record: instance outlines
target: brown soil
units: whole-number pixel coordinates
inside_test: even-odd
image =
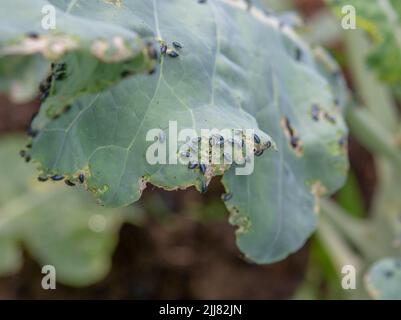
[[[143,229],[126,224],[121,231],[121,239],[113,259],[113,267],[106,279],[93,286],[77,289],[57,284],[57,290],[43,291],[40,285],[42,277],[39,266],[30,258],[26,257],[24,266],[18,274],[7,278],[0,279],[0,299],[171,299],[289,299],[303,279],[309,251],[305,248],[282,262],[267,266],[257,266],[244,261],[235,246],[232,228],[226,223],[201,224],[184,217],[179,217],[173,227],[164,227],[157,223],[149,222]]]

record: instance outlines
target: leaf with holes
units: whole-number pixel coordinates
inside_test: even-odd
[[[315,228],[319,197],[333,192],[343,183],[348,167],[344,137],[347,132],[337,100],[329,83],[319,72],[311,51],[289,28],[255,8],[247,11],[245,3],[222,0],[211,0],[201,4],[196,1],[125,0],[111,7],[108,2],[78,1],[69,12],[80,19],[113,22],[123,28],[133,29],[139,36],[160,43],[162,55],[156,72],[150,75],[140,74],[126,79],[108,90],[79,98],[69,111],[56,120],[48,119],[44,107],[32,125],[38,134],[33,142],[33,157],[45,175],[60,174],[75,182],[81,173],[86,175],[86,188],[93,192],[100,202],[109,206],[124,206],[137,200],[148,183],[170,190],[195,186],[203,192],[213,176],[224,174],[223,182],[228,193],[233,195],[224,197],[231,214],[231,222],[238,226],[237,235],[238,245],[248,258],[260,263],[277,261],[300,248]],[[192,170],[181,164],[151,164],[147,159],[147,153],[154,144],[172,145],[173,151],[168,153],[168,160],[174,160],[185,141],[178,141],[178,148],[174,145],[176,132],[172,128],[170,121],[176,122],[178,132],[185,128],[193,128],[200,137],[202,129],[253,129],[265,148],[256,152],[259,156],[247,163],[255,168],[250,175],[238,175],[239,166],[222,166],[213,164]],[[147,141],[147,133],[152,129],[158,129],[166,135],[158,141]],[[66,2],[54,0],[53,4],[65,9]],[[71,79],[80,79],[80,73],[71,74]],[[246,146],[253,139],[247,135]],[[261,155],[269,145],[273,146]],[[274,141],[278,150],[274,152]]]
[[[33,98],[42,79],[48,74],[47,78],[40,84],[42,101],[49,96],[43,107],[50,116],[56,116],[68,105],[84,93],[101,91],[126,76],[140,72],[148,72],[152,70],[154,65],[152,50],[138,34],[128,28],[124,28],[112,22],[102,21],[79,17],[70,12],[76,4],[79,8],[77,1],[57,1],[57,7],[53,6],[52,1],[40,0],[7,0],[1,2],[0,21],[2,31],[0,35],[0,90],[8,93],[14,101],[23,102]],[[43,28],[54,20],[54,29],[47,30]],[[113,4],[109,4],[102,9],[106,11]],[[71,73],[80,75],[71,79]],[[53,62],[51,69],[48,61]],[[63,64],[57,63],[63,58]]]

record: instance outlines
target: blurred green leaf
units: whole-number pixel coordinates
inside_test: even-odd
[[[347,180],[345,184],[339,191],[336,195],[336,199],[337,201],[343,209],[352,215],[356,217],[363,217],[365,212],[363,200],[361,192],[354,172],[349,172]]]
[[[57,274],[57,280],[63,283],[76,286],[83,286],[97,282],[106,275],[110,268],[111,256],[117,243],[119,228],[124,219],[123,211],[100,208],[81,193],[69,187],[51,182],[42,183],[37,181],[34,168],[26,164],[18,155],[18,146],[22,144],[24,140],[18,137],[9,137],[0,139],[0,157],[2,161],[2,169],[0,173],[0,274],[7,274],[17,271],[21,264],[21,243],[41,265],[49,264],[55,266]]]
[[[335,9],[337,15],[342,18],[341,8],[346,5],[351,5],[355,7],[357,16],[357,27],[363,29],[369,34],[375,45],[367,60],[370,66],[375,70],[382,81],[386,82],[394,88],[396,92],[401,93],[401,22],[400,18],[401,14],[401,2],[398,0],[379,0],[375,1],[357,0],[350,1],[348,0],[327,0]]]
[[[372,298],[382,300],[401,300],[401,258],[386,258],[377,262],[372,266],[368,272],[365,277],[365,284],[368,292]]]

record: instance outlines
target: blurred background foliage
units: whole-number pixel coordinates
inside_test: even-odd
[[[279,263],[266,266],[257,266],[244,261],[236,248],[232,227],[226,222],[227,213],[219,198],[222,188],[218,179],[214,180],[205,198],[193,190],[170,192],[149,188],[135,206],[113,210],[100,207],[77,188],[70,188],[60,183],[41,183],[36,180],[34,165],[26,164],[17,154],[27,140],[18,133],[28,124],[30,116],[38,107],[38,101],[25,105],[12,106],[5,98],[0,99],[0,292],[0,298],[207,298],[343,299],[373,298],[401,299],[401,171],[401,133],[400,118],[401,68],[401,3],[396,0],[259,0],[252,3],[269,14],[275,14],[298,30],[315,48],[322,46],[329,50],[346,75],[349,100],[346,117],[350,130],[348,142],[351,168],[346,185],[332,198],[322,201],[318,231],[302,250]],[[57,271],[58,289],[53,292],[40,289],[41,267],[46,264],[54,265]],[[341,29],[342,5],[354,4],[357,15],[357,30]],[[357,278],[355,290],[344,290],[341,286],[343,265],[355,265]]]

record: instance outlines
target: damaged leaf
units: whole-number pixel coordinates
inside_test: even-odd
[[[79,8],[81,3],[75,2],[69,2],[72,6],[67,6],[67,1],[57,1],[35,0],[30,1],[18,0],[7,0],[2,2],[2,9],[0,13],[0,19],[2,26],[2,32],[0,36],[0,90],[9,94],[13,101],[22,102],[32,99],[37,93],[40,82],[49,74],[50,79],[46,85],[46,94],[49,98],[45,107],[50,115],[57,115],[66,105],[71,103],[79,96],[85,93],[98,92],[121,80],[123,71],[132,74],[140,72],[148,72],[154,68],[155,61],[150,55],[147,44],[137,33],[127,28],[122,27],[115,23],[80,17],[73,13],[74,7],[73,3]],[[55,29],[46,30],[42,24],[44,19],[51,13],[42,9],[54,4]],[[55,63],[61,62],[67,64],[68,68],[65,72],[65,79],[56,78],[50,66],[50,62]],[[69,78],[71,72],[80,74],[79,81],[71,82]],[[63,86],[59,82],[66,82]],[[19,25],[14,25],[17,20]]]
[[[249,259],[259,263],[278,261],[300,248],[314,229],[316,224],[315,197],[334,192],[343,183],[348,165],[345,150],[337,141],[347,133],[340,109],[336,105],[334,91],[327,80],[320,74],[312,53],[288,26],[282,26],[278,20],[254,8],[248,12],[244,3],[221,0],[210,0],[205,3],[183,0],[166,1],[156,0],[125,0],[121,6],[114,6],[107,2],[78,1],[78,5],[70,10],[73,15],[117,24],[135,31],[140,37],[158,41],[160,45],[160,65],[152,75],[139,74],[126,79],[109,89],[96,94],[85,95],[76,100],[69,111],[56,119],[49,119],[45,103],[32,127],[38,134],[33,141],[33,159],[45,175],[59,174],[74,182],[83,171],[86,176],[85,185],[102,204],[109,206],[124,206],[137,200],[148,183],[170,190],[183,189],[194,185],[203,193],[212,176],[224,174],[223,183],[231,196],[225,202],[232,215],[230,221],[238,226],[237,239],[239,247]],[[177,121],[177,129],[194,128],[199,137],[202,129],[253,129],[258,137],[250,140],[265,141],[267,150],[257,150],[252,174],[248,175],[236,175],[237,166],[221,166],[207,165],[189,169],[186,164],[150,164],[146,159],[146,151],[155,141],[146,141],[147,130],[158,128],[164,132],[162,140],[167,144],[173,139],[168,129],[171,121]],[[310,111],[313,104],[318,104],[322,113],[334,117],[336,121],[329,121],[323,116],[320,122],[312,120]],[[69,76],[72,82],[79,81],[80,73],[72,72]],[[291,125],[292,133],[281,125],[285,117]],[[61,9],[65,8],[67,2],[53,0]],[[172,42],[179,42],[183,48],[176,49]],[[318,191],[313,188],[318,180],[321,185]],[[61,81],[59,90],[68,90]],[[301,50],[302,60],[297,59]]]

